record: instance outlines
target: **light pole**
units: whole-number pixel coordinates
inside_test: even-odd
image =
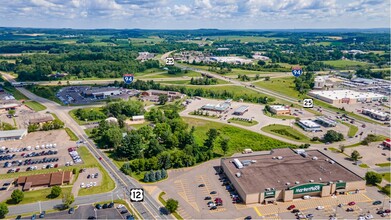
[[[94,207],[95,219],[97,219],[97,209],[95,208]]]
[[[42,212],[41,207],[41,201],[38,201],[39,207],[39,212],[41,213]]]

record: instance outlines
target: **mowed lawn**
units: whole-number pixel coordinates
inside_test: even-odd
[[[262,128],[261,130],[265,132],[269,133],[285,138],[292,140],[304,142],[310,142],[310,140],[307,136],[293,128],[289,126],[276,124],[272,124],[274,125],[269,125]]]
[[[342,123],[342,124],[348,127],[349,127],[348,136],[350,137],[354,137],[358,131],[358,127],[349,123],[343,122]]]
[[[141,78],[144,79],[144,78],[146,79],[163,78],[172,78],[187,77],[191,78],[192,77],[201,77],[201,74],[197,72],[193,71],[188,71],[186,74],[184,71],[178,74],[168,74],[166,70],[165,72],[160,72],[156,74],[154,74],[152,73],[147,75],[147,74],[142,76]]]
[[[321,61],[324,63],[338,69],[348,69],[361,67],[365,67],[370,66],[370,64],[365,62],[354,61],[350,60],[333,60],[329,61]]]
[[[16,204],[15,204],[11,198],[10,198],[5,202],[9,205],[19,205],[23,204],[34,203],[40,201],[52,200],[48,197],[51,193],[51,188],[44,188],[46,189],[35,190],[24,192],[24,198],[20,203]],[[62,195],[71,193],[72,187],[73,186],[63,186],[62,189],[62,194],[58,197],[52,199],[62,199]]]
[[[268,81],[261,81],[253,83],[254,85],[270,90],[292,97],[298,98],[301,94],[299,92],[295,90],[294,77],[284,77],[282,78],[273,78]]]
[[[391,182],[390,172],[386,173],[383,173],[382,175],[383,179],[389,182]]]
[[[191,126],[195,126],[195,131],[194,133],[196,142],[202,145],[207,137],[206,133],[212,128],[218,129],[221,137],[225,138],[229,138],[229,148],[226,155],[231,155],[235,153],[243,151],[243,149],[248,148],[257,151],[266,150],[270,150],[276,148],[282,148],[292,146],[291,144],[285,143],[281,141],[267,137],[257,133],[236,127],[222,124],[217,122],[213,122],[205,120],[184,117],[183,119]],[[214,149],[215,153],[222,155],[223,152],[217,142]]]
[[[24,104],[33,110],[37,112],[40,111],[45,110],[46,108],[45,106],[35,101],[25,101]]]

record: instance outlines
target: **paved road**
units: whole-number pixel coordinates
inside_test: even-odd
[[[83,129],[72,119],[68,113],[73,108],[62,106],[54,102],[38,96],[19,86],[18,90],[30,99],[39,102],[48,108],[46,109],[57,115],[59,119],[63,121],[68,128],[72,129],[77,136],[82,140],[86,141],[86,144],[91,153],[97,158],[102,157],[101,163],[116,183],[117,188],[116,193],[121,193],[122,191],[129,192],[129,188],[143,188],[137,181],[122,173],[106,155],[97,149],[93,141],[89,139]],[[156,201],[147,193],[145,193],[144,203],[132,203],[135,209],[142,215],[143,219],[166,219],[169,217],[161,214],[160,211],[161,205]],[[90,195],[91,200],[78,197],[75,200],[75,204],[91,203],[89,201],[97,202],[102,200],[103,196],[107,201],[107,195]],[[14,82],[13,78],[6,74],[2,74],[9,82]],[[51,201],[51,207],[53,207],[53,201]],[[27,212],[24,209],[23,212]]]

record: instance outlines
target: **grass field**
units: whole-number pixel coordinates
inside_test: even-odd
[[[199,144],[203,144],[203,143],[206,138],[206,133],[209,129],[214,128],[219,130],[220,136],[225,137],[230,139],[229,144],[229,148],[226,155],[232,155],[233,153],[240,152],[246,148],[250,148],[255,151],[264,150],[270,150],[274,148],[280,148],[292,146],[292,145],[264,136],[260,134],[243,129],[228,125],[220,124],[222,123],[208,121],[194,118],[182,117],[190,126],[195,126],[195,131],[194,133],[196,142]],[[214,152],[223,155],[221,148],[215,145]]]
[[[294,83],[294,77],[285,77],[283,78],[273,78],[268,81],[261,81],[253,83],[254,85],[273,91],[289,96],[290,97],[297,98],[301,97],[299,92],[295,90]]]
[[[73,131],[69,128],[65,128],[65,130],[69,136],[71,141],[78,141],[79,139]]]
[[[45,110],[46,108],[45,106],[35,101],[28,101],[24,102],[24,104],[32,109],[37,112],[40,111]]]
[[[272,124],[274,125],[269,125],[262,128],[261,130],[265,132],[269,133],[285,138],[292,140],[304,142],[310,142],[310,140],[307,136],[293,128],[289,126],[282,125],[276,124]]]
[[[216,41],[217,40],[240,40],[242,43],[247,42],[267,42],[273,40],[283,40],[284,38],[269,37],[259,36],[237,36],[234,35],[230,36],[213,36],[207,37]]]
[[[383,179],[389,182],[391,182],[390,172],[386,173],[383,173],[382,175]]]
[[[85,121],[79,120],[79,119],[75,114],[75,113],[77,110],[78,109],[74,109],[70,111],[69,110],[69,115],[80,125],[84,125],[90,123],[99,122],[100,120],[89,121]],[[86,107],[86,109],[99,110],[99,111],[102,110],[102,107]]]
[[[143,79],[147,79],[164,78],[175,78],[184,77],[182,78],[188,77],[190,81],[191,76],[192,77],[201,77],[201,74],[197,72],[193,71],[188,71],[187,73],[183,72],[182,72],[178,74],[168,74],[166,70],[165,72],[161,72],[154,74],[143,75],[143,76],[139,78]]]
[[[365,62],[354,61],[350,60],[332,60],[330,61],[321,61],[324,63],[333,67],[337,69],[345,69],[343,70],[349,69],[361,67],[365,67],[370,66],[370,64]]]
[[[51,198],[47,197],[49,196],[51,192],[51,188],[44,188],[46,189],[35,190],[24,192],[24,198],[20,203],[16,204],[15,204],[11,198],[6,201],[7,204],[10,205],[19,205],[31,203],[35,203],[39,201],[44,201],[51,200]],[[63,194],[66,194],[71,193],[72,187],[73,186],[63,186],[62,189],[62,194],[58,197],[53,199],[61,199]]]
[[[258,124],[258,122],[254,120],[250,121],[244,121],[233,118],[229,119],[228,122],[229,122],[245,126],[253,126],[257,124]]]
[[[160,83],[163,84],[170,84],[187,85],[191,85],[190,83],[190,79],[186,79],[184,80],[167,81],[155,81]],[[217,80],[217,84],[215,84],[215,85],[224,84],[231,84],[230,82],[218,79]],[[213,85],[209,85],[209,86],[213,86]]]
[[[20,92],[14,87],[4,87],[5,90],[10,93],[16,98],[14,99],[21,100],[29,100],[29,98],[28,98],[23,94]]]
[[[342,124],[348,127],[349,127],[348,136],[350,137],[354,137],[358,131],[358,127],[349,123],[343,122],[341,122]]]

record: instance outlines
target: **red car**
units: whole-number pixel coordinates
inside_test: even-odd
[[[388,213],[390,213],[391,211],[390,209],[387,209],[383,212]]]
[[[102,160],[102,157],[99,157],[99,160]]]
[[[286,209],[291,210],[295,208],[295,205],[291,205]]]
[[[353,200],[352,202],[349,202],[348,205],[351,206],[355,205],[356,204]]]

